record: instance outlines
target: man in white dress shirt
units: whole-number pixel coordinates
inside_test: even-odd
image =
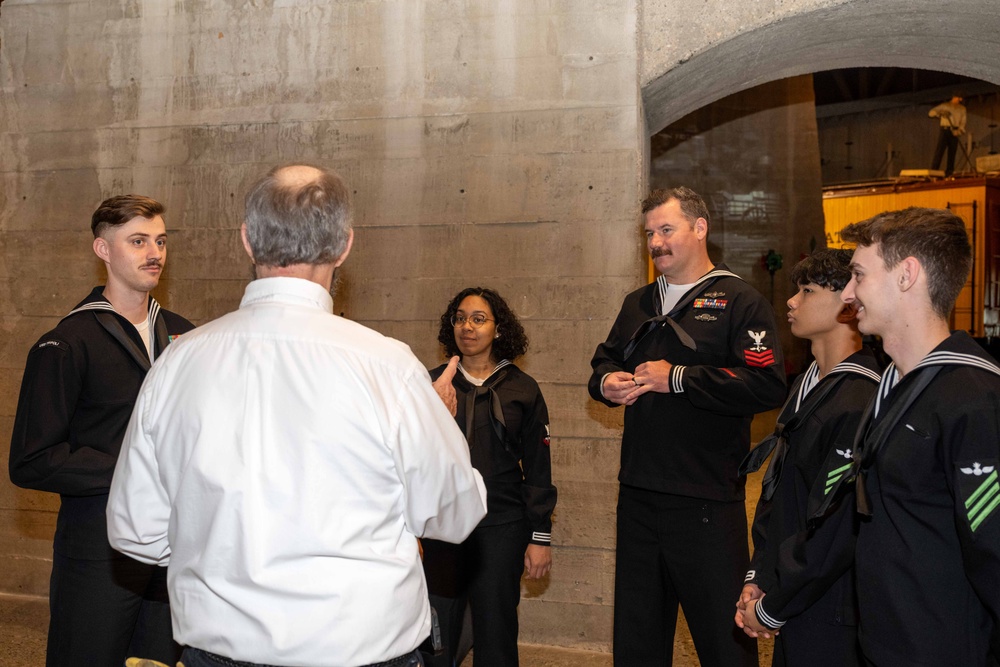
[[[241,240],[256,269],[239,309],[188,334],[170,346],[145,379],[125,437],[108,504],[108,529],[111,546],[141,561],[167,566],[174,636],[186,648],[182,660],[187,667],[234,665],[355,666],[360,665],[413,666],[422,664],[416,648],[431,631],[430,613],[416,537],[423,536],[460,543],[485,515],[485,487],[472,467],[465,439],[432,386],[426,370],[404,344],[332,314],[334,270],[347,258],[353,238],[348,190],[336,173],[310,166],[294,165],[272,169],[248,192]]]

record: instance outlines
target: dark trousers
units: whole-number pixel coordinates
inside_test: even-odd
[[[430,601],[437,613],[443,646],[440,655],[431,655],[428,641],[424,646],[427,652],[425,659],[429,665],[448,667],[464,657],[463,645],[467,645],[466,637],[461,636],[466,601],[471,612],[473,653],[476,667],[516,667],[518,663],[517,641],[519,629],[517,611],[520,598],[520,582],[524,569],[524,555],[529,541],[530,527],[524,519],[499,525],[477,527],[462,545],[455,545],[424,539],[424,568],[430,594]]]
[[[50,615],[46,667],[120,667],[128,657],[150,658],[173,666],[180,657],[181,649],[173,640],[166,584],[166,568],[143,564],[124,556],[108,560],[80,560],[54,554],[50,586]]]
[[[476,528],[466,542],[469,576],[468,596],[472,614],[473,642],[473,654],[476,667],[518,667],[517,639],[519,630],[517,612],[520,596],[520,582],[524,567],[524,556],[529,539],[529,528],[525,520],[493,526],[481,526]]]
[[[453,667],[460,662],[468,652],[468,648],[462,649],[462,645],[471,642],[470,636],[462,643],[463,628],[467,607],[467,582],[465,545],[448,543],[431,539],[422,539],[423,557],[422,562],[429,594],[429,602],[436,616],[440,645],[438,649],[434,649],[433,634],[421,646],[426,664],[431,667]]]
[[[953,173],[959,138],[953,134],[949,128],[941,128],[939,133],[938,140],[932,162],[931,169],[938,169],[946,149],[947,151],[947,159],[945,172],[947,176]]]
[[[757,643],[734,625],[733,616],[749,561],[746,515],[743,501],[724,503],[658,493],[621,485],[618,506],[614,622],[614,664],[618,667],[671,666],[678,605],[683,609],[702,667],[757,667]]]
[[[433,637],[429,637],[420,647],[426,665],[430,667],[453,667],[461,662],[468,652],[467,647],[463,652],[461,644],[467,601],[464,595],[460,597],[446,597],[430,594],[429,598],[430,604],[436,616],[440,645],[440,649],[435,649]]]

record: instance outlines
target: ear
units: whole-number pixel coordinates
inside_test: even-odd
[[[248,240],[246,222],[241,225],[240,231],[241,239],[245,250],[251,260],[251,262],[255,263],[255,259],[250,245]]]
[[[702,240],[706,238],[708,231],[708,221],[704,218],[700,217],[695,220],[694,226],[694,230],[699,240]]]
[[[354,234],[353,229],[350,229],[345,250],[342,254],[336,261],[334,265],[336,268],[341,266],[348,256],[352,248],[353,244]]]
[[[850,303],[844,303],[836,318],[837,323],[848,324],[856,320],[858,306],[854,302]]]
[[[920,276],[921,270],[921,266],[919,260],[914,257],[910,256],[900,261],[897,270],[897,281],[900,291],[904,292],[907,291],[916,284]]]
[[[110,254],[108,240],[98,235],[93,242],[93,249],[95,253],[100,259],[106,263],[110,263]]]

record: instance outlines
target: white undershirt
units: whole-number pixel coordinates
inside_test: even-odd
[[[662,293],[662,297],[661,314],[664,315],[670,312],[684,294],[685,294],[698,283],[691,283],[689,284],[668,284],[665,293]]]
[[[141,323],[134,325],[143,341],[145,345],[150,362],[153,362],[153,350],[149,327],[148,313],[146,319]]]
[[[487,380],[500,369],[512,363],[509,360],[505,359],[499,362],[490,373],[490,375],[482,379],[472,376],[464,367],[460,362],[458,365],[459,370],[469,382],[475,386],[482,386],[485,382]]]

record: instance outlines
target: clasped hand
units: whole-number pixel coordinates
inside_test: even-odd
[[[604,379],[603,392],[605,398],[615,403],[623,405],[632,405],[639,396],[649,392],[670,393],[670,378],[672,363],[663,360],[645,362],[637,367],[634,373],[619,371],[608,374]]]
[[[737,610],[735,617],[735,623],[740,628],[751,638],[763,637],[769,639],[773,636],[777,636],[779,632],[770,629],[760,623],[756,613],[756,606],[765,595],[756,584],[746,584],[736,604]]]

